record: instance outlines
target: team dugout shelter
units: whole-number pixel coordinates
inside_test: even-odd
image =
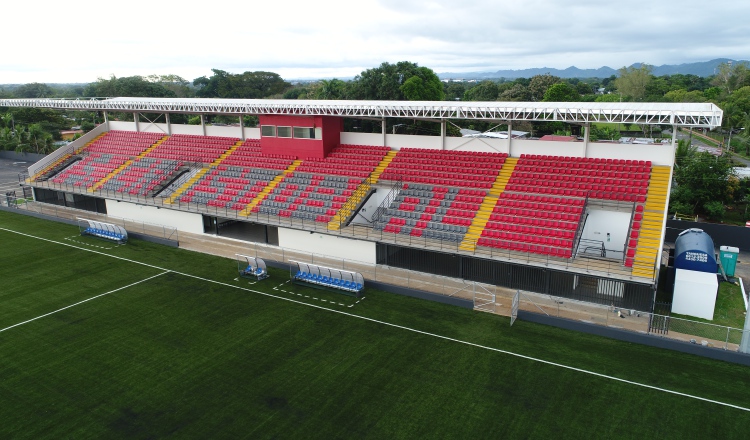
[[[373,267],[385,266],[626,308],[651,311],[661,258],[677,131],[683,127],[712,129],[721,125],[722,110],[710,103],[440,102],[181,99],[119,97],[106,99],[0,99],[0,106],[102,112],[105,123],[29,167],[23,183],[33,187],[36,200],[148,223],[171,225],[182,233],[229,237],[343,261],[367,278]],[[592,124],[631,124],[669,134],[666,141],[647,144],[590,141]],[[560,122],[581,128],[579,138],[552,141],[506,136],[525,122]],[[491,136],[447,137],[448,125],[464,126],[472,121],[492,122]],[[434,122],[434,135],[397,135],[387,127],[417,121]],[[379,134],[345,130],[347,119],[372,121],[381,125]],[[209,125],[205,120],[210,114],[237,117],[235,125]],[[174,114],[200,115],[201,125],[172,124]],[[244,115],[258,116],[258,127],[247,127],[242,123]]]

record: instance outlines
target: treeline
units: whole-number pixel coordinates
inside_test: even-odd
[[[750,111],[750,70],[746,64],[721,65],[714,76],[706,78],[693,75],[675,75],[655,77],[648,65],[620,69],[619,76],[599,79],[564,79],[548,74],[508,81],[502,79],[477,82],[441,81],[431,69],[405,61],[393,64],[387,63],[364,71],[351,80],[346,81],[337,79],[292,83],[271,72],[262,71],[234,73],[213,69],[211,74],[189,81],[177,75],[160,75],[102,78],[90,84],[68,85],[50,85],[37,83],[0,87],[0,98],[68,98],[128,96],[132,97],[274,99],[461,101],[499,101],[696,102],[713,102],[724,110],[724,130],[747,128]],[[102,115],[89,112],[64,113],[32,109],[1,109],[0,148],[22,151],[48,152],[60,137],[59,131],[76,125],[85,131],[102,121]],[[409,134],[439,134],[439,128],[434,122],[388,121],[388,131]],[[577,128],[557,123],[518,123],[513,129],[528,131],[537,136],[550,133],[576,133]],[[379,122],[346,120],[347,130],[376,132],[382,129]],[[592,139],[616,139],[621,134],[614,127],[592,127]],[[496,127],[491,123],[472,121],[454,121],[456,125],[482,131]],[[171,120],[176,123],[199,123],[199,117],[186,115],[172,115]],[[209,118],[211,123],[237,123],[237,119],[216,115]],[[733,146],[746,148],[750,155],[750,147],[741,134],[732,139]],[[132,119],[132,114],[111,114],[112,118]],[[449,135],[459,135],[457,126],[449,125]],[[247,117],[244,123],[255,124],[258,118]],[[151,121],[160,115],[143,115]]]

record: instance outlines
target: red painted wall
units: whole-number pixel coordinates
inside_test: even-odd
[[[322,139],[309,139],[266,137],[261,136],[261,151],[265,154],[275,154],[292,155],[301,158],[324,158],[340,141],[340,134],[343,129],[343,119],[338,117],[320,116],[260,115],[259,120],[260,125],[266,125],[295,127],[320,127],[322,131]]]

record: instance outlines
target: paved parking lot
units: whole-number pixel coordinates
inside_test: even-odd
[[[0,158],[0,195],[4,195],[8,191],[17,191],[17,194],[21,194],[19,185],[18,174],[27,171],[28,167],[33,162],[25,162],[12,160],[8,159]]]

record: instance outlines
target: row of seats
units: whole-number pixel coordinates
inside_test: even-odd
[[[124,234],[108,230],[91,227],[87,227],[83,232],[84,235],[90,235],[110,240],[121,242],[126,240],[127,236]]]
[[[482,237],[479,239],[477,244],[480,246],[505,250],[535,254],[558,258],[569,259],[572,257],[572,250],[569,249],[551,246],[535,243],[512,241]]]
[[[601,158],[588,158],[568,156],[539,155],[529,154],[522,154],[520,157],[521,160],[532,160],[552,161],[558,163],[591,163],[600,164],[623,165],[638,165],[650,167],[652,165],[651,161]]]
[[[335,278],[327,276],[323,276],[300,271],[293,275],[295,279],[314,284],[326,286],[348,291],[355,292],[361,291],[363,287],[362,284],[352,281]]]
[[[52,182],[63,185],[67,185],[82,186],[86,188],[90,188],[97,182],[107,176],[111,171],[124,164],[127,160],[126,156],[97,153],[92,153],[80,160],[74,162],[58,173],[52,178]]]
[[[324,158],[313,158],[304,160],[302,164],[294,171],[313,173],[351,176],[363,179],[367,178],[373,171],[390,149],[387,147],[370,147],[341,145],[336,147]]]

